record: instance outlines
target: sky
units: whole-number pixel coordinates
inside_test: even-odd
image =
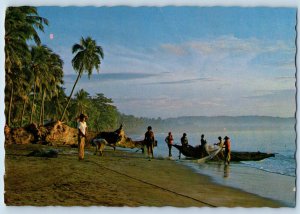
[[[182,116],[211,116],[226,115],[230,116],[249,115],[259,115],[289,117],[293,117],[295,113],[295,44],[295,22],[296,10],[292,8],[277,8],[257,7],[251,8],[231,7],[124,7],[38,7],[39,14],[48,19],[50,24],[40,36],[43,42],[61,56],[64,61],[65,81],[66,93],[69,94],[76,77],[68,74],[76,74],[70,62],[74,56],[71,52],[72,45],[79,42],[80,38],[90,36],[104,49],[104,55],[99,74],[95,71],[91,78],[83,77],[79,82],[75,90],[85,89],[92,95],[102,93],[113,100],[120,112],[137,116],[164,118]]]
[[[49,26],[45,28],[45,32],[40,34],[42,42],[60,55],[64,62],[65,81],[66,93],[69,94],[75,80],[75,72],[70,62],[74,56],[71,52],[72,45],[79,42],[80,38],[90,36],[104,49],[104,55],[99,74],[95,71],[91,78],[82,77],[76,87],[75,92],[83,88],[92,95],[103,92],[106,97],[112,98],[120,112],[137,116],[155,118],[159,117],[164,118],[183,116],[223,116],[258,115],[288,117],[294,117],[296,108],[295,67],[295,26],[296,8],[250,7],[202,7],[198,6],[184,7],[129,7],[125,6],[109,7],[38,7],[39,14],[49,20]]]

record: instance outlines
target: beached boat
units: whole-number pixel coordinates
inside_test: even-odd
[[[231,161],[257,161],[265,159],[265,158],[274,157],[275,155],[274,153],[270,153],[256,152],[247,152],[231,151]],[[181,145],[175,144],[172,146],[176,148],[180,151],[179,157],[182,154],[187,157],[198,159],[204,158],[205,157],[209,155],[201,146],[193,146],[189,145],[186,147]],[[219,152],[214,158],[213,156],[213,160],[223,160],[225,155],[221,152]]]

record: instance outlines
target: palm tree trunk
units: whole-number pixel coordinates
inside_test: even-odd
[[[33,122],[33,118],[34,108],[35,97],[36,91],[36,80],[35,78],[34,89],[34,95],[32,103],[31,111],[30,124]]]
[[[23,105],[22,114],[21,116],[20,127],[24,126],[23,125],[23,120],[25,112],[26,103],[26,99],[25,98]]]
[[[12,104],[14,89],[13,84],[12,82],[11,88],[10,101],[9,106],[8,119],[7,120],[8,126],[10,126],[11,118],[11,114]]]
[[[46,89],[44,92],[44,96],[42,108],[42,125],[44,125],[45,117],[45,105],[46,93]]]
[[[45,95],[45,89],[42,89],[42,101],[40,109],[40,110],[39,125],[43,125],[43,110]]]
[[[56,106],[57,104],[55,112],[56,114],[54,116],[54,120],[58,120],[58,115],[62,114],[61,113],[61,108],[60,103],[57,95],[56,98]]]
[[[68,99],[68,101],[65,108],[64,109],[63,113],[60,119],[60,121],[62,121],[64,117],[66,110],[69,104],[73,93],[76,85],[81,76],[82,70],[81,68],[80,71],[75,82],[70,95]]]
[[[45,108],[44,107],[45,105],[43,101],[42,112],[42,125],[44,125],[45,117]]]

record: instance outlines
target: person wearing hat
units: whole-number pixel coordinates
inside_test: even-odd
[[[145,136],[144,140],[146,143],[147,150],[149,161],[150,159],[150,155],[152,159],[154,157],[153,154],[153,149],[155,140],[153,130],[152,132],[152,127],[150,126],[148,126],[147,131],[145,134]]]
[[[227,136],[225,136],[224,141],[225,139],[224,143],[225,149],[225,161],[224,159],[225,165],[229,165],[230,163],[230,158],[231,158],[230,154],[231,150],[230,149],[231,145],[230,138]]]
[[[171,151],[173,142],[174,140],[171,132],[169,132],[167,137],[165,139],[166,144],[167,143],[169,151],[169,157],[172,157]]]
[[[84,151],[85,141],[87,133],[87,125],[85,120],[87,119],[87,116],[83,114],[80,114],[77,129],[78,127],[78,156],[79,160],[83,160],[84,158]]]

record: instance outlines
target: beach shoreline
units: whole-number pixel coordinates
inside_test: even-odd
[[[77,149],[66,147],[53,148],[60,152],[57,158],[30,157],[26,156],[32,150],[38,148],[50,149],[54,147],[35,145],[10,145],[6,148],[5,163],[5,203],[9,206],[93,206],[118,207],[139,207],[143,206],[150,207],[226,207],[230,208],[234,207],[255,208],[268,207],[272,208],[287,207],[282,203],[234,188],[218,184],[209,176],[195,173],[192,169],[170,160],[159,158],[148,160],[142,153],[130,152],[122,149],[114,151],[110,148],[106,149],[103,157],[93,155],[93,148],[86,149],[85,161],[77,161]]]
[[[190,167],[194,172],[209,176],[214,183],[238,189],[246,192],[255,194],[262,197],[272,199],[279,202],[284,204],[285,207],[296,207],[296,177],[279,174],[274,173],[254,168],[243,163],[236,162],[231,163],[230,166],[226,166],[222,163],[218,162],[211,162],[203,164],[194,164],[188,161],[181,163],[186,166]]]

